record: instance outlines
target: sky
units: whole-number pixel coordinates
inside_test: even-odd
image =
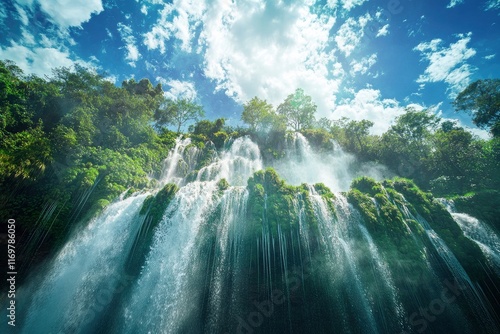
[[[500,78],[500,0],[273,0],[172,0],[1,0],[0,5],[0,59],[11,59],[28,74],[50,76],[52,68],[77,64],[91,67],[119,86],[123,80],[149,78],[153,84],[161,83],[168,98],[191,98],[203,105],[208,119],[224,117],[229,125],[239,125],[243,104],[255,96],[266,100],[276,107],[299,87],[317,104],[317,118],[326,117],[333,120],[345,117],[355,120],[367,119],[375,122],[371,133],[382,134],[406,108],[429,109],[446,119],[455,119],[485,139],[488,132],[474,127],[468,115],[455,113],[451,101],[470,83],[479,79]]]

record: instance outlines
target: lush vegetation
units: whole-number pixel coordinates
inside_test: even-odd
[[[407,255],[408,262],[419,263],[423,254],[408,241],[408,228],[416,234],[423,233],[417,222],[402,215],[400,208],[404,203],[401,194],[411,203],[408,207],[424,217],[467,265],[478,253],[459,232],[448,214],[418,187],[437,196],[455,197],[458,206],[498,226],[498,190],[500,186],[500,137],[497,132],[499,112],[498,79],[473,83],[454,101],[457,110],[470,112],[479,126],[489,127],[493,137],[487,140],[480,139],[451,121],[444,121],[429,111],[407,109],[382,136],[369,134],[373,123],[369,121],[316,119],[316,106],[301,88],[287,97],[276,109],[266,101],[256,97],[244,104],[241,119],[248,127],[230,128],[223,119],[211,120],[201,119],[204,109],[193,100],[166,100],[161,84],[154,86],[148,79],[124,81],[119,88],[100,75],[83,67],[55,69],[52,76],[44,78],[24,74],[13,62],[2,61],[0,68],[0,216],[17,218],[21,241],[31,239],[30,245],[20,257],[20,263],[36,254],[41,258],[58,247],[77,223],[95,214],[125,191],[131,194],[137,190],[156,187],[161,165],[183,127],[190,124],[186,134],[200,150],[196,170],[209,163],[217,150],[222,150],[230,138],[248,135],[258,143],[265,160],[282,158],[288,131],[301,131],[317,150],[330,150],[332,139],[361,160],[381,162],[396,174],[411,180],[394,180],[380,184],[366,178],[357,180],[348,194],[349,200],[358,207],[370,232],[390,249]],[[315,223],[307,186],[293,187],[285,184],[272,169],[256,173],[248,182],[249,196],[249,218],[257,227],[265,221],[273,232],[281,222],[286,222],[281,228],[293,227],[298,221],[295,211],[300,204],[314,229]],[[163,209],[159,202],[168,203],[177,189],[170,185],[146,201],[148,212],[145,219],[157,222]],[[332,203],[334,196],[324,185],[313,186],[335,212]],[[230,185],[221,179],[219,189],[225,191]],[[467,246],[467,251],[461,250],[457,243]],[[176,131],[171,131],[166,127],[171,125]]]

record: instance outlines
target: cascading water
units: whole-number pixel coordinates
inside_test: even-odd
[[[485,255],[492,265],[497,274],[500,275],[500,237],[496,234],[494,230],[484,223],[473,217],[467,214],[457,212],[453,200],[440,199],[440,202],[445,206],[467,237],[477,243]]]
[[[485,301],[484,295],[480,289],[473,283],[466,271],[453,253],[443,240],[423,217],[419,215],[413,216],[406,207],[403,211],[420,224],[423,228],[435,250],[442,261],[451,274],[453,278],[467,300],[467,302],[475,316],[481,326],[481,331],[494,333],[496,325],[492,315]]]
[[[180,137],[176,139],[175,146],[169,153],[164,162],[164,166],[160,178],[160,183],[163,184],[171,183],[180,184],[188,173],[194,170],[198,154],[198,150],[194,145],[190,145],[192,139],[188,138],[183,139]]]
[[[286,155],[286,159],[277,162],[273,165],[281,176],[290,184],[298,185],[304,183],[313,184],[321,182],[327,186],[333,191],[344,191],[348,190],[352,180],[356,177],[363,175],[372,177],[376,179],[381,179],[392,176],[387,169],[380,165],[374,164],[359,163],[354,156],[344,151],[334,142],[331,143],[331,150],[320,153],[314,151],[306,138],[301,133],[293,133],[291,138],[287,142]]]
[[[371,225],[340,191],[348,190],[355,175],[369,175],[382,179],[386,173],[382,166],[358,164],[355,158],[332,144],[332,151],[317,154],[302,134],[294,134],[286,150],[284,158],[273,164],[289,186],[270,171],[265,171],[258,145],[245,136],[229,142],[226,149],[220,153],[200,149],[188,139],[179,139],[165,160],[159,183],[164,188],[117,201],[70,239],[46,270],[42,279],[33,278],[20,292],[27,303],[23,306],[22,333],[330,333],[334,331],[354,333],[442,332],[450,321],[456,322],[452,330],[470,331],[469,316],[458,303],[449,305],[440,318],[432,321],[422,316],[422,309],[443,292],[438,273],[429,259],[433,250],[460,285],[469,287],[463,294],[477,312],[472,315],[477,318],[487,314],[480,293],[450,249],[424,219],[414,216],[406,206],[399,207],[403,227],[401,238],[407,248],[397,248],[378,225]],[[157,196],[165,190],[170,196],[156,222],[151,222],[155,208],[148,195]],[[382,220],[387,208],[375,195],[366,204],[374,207],[373,215]],[[496,244],[487,243],[484,235],[470,231],[470,237],[498,254]],[[412,271],[405,268],[421,268],[424,287],[420,286]],[[405,262],[409,253],[417,264],[409,267]],[[483,328],[493,329],[492,321],[487,319]],[[384,191],[387,200],[395,207],[397,203]],[[423,232],[417,234],[415,226],[419,223]]]
[[[26,291],[19,291],[22,296],[27,296],[33,294],[31,302],[26,311],[26,316],[22,329],[22,333],[67,333],[80,331],[91,332],[96,329],[92,325],[99,322],[99,315],[103,315],[117,293],[129,283],[130,278],[123,274],[124,259],[122,253],[131,247],[133,237],[142,223],[138,213],[147,194],[141,194],[111,204],[98,218],[91,221],[85,229],[77,233],[62,249],[51,264],[41,282],[37,280],[27,287]]]

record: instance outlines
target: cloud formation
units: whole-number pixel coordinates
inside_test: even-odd
[[[430,63],[421,76],[416,81],[422,84],[438,82],[444,82],[448,84],[449,97],[453,98],[470,83],[470,76],[475,69],[465,61],[473,57],[477,53],[474,49],[467,46],[471,39],[472,33],[465,34],[457,35],[460,39],[456,42],[451,44],[447,47],[443,46],[443,41],[440,39],[435,39],[429,42],[420,43],[414,50],[420,52],[422,56],[422,61],[426,61]]]
[[[0,59],[8,59],[13,61],[26,73],[31,73],[42,76],[51,74],[52,70],[57,67],[71,67],[73,63],[68,52],[51,47],[47,48],[39,47],[31,48],[12,42],[10,46],[4,49],[0,49]]]
[[[197,93],[194,82],[189,81],[171,80],[167,80],[161,77],[157,77],[156,80],[161,83],[162,83],[164,90],[168,87],[171,87],[165,92],[164,97],[175,100],[184,98],[193,100],[197,98]]]
[[[39,5],[41,10],[46,13],[51,21],[62,28],[73,27],[80,27],[82,23],[89,21],[92,15],[93,14],[97,14],[103,11],[102,0],[74,0],[70,1],[64,0],[15,0],[18,5],[18,11],[22,17],[20,6],[28,9],[32,12],[34,12],[37,4]],[[26,26],[27,22],[23,21]]]
[[[448,3],[447,8],[452,8],[464,2],[464,0],[451,0],[449,4]]]
[[[136,62],[141,56],[136,45],[136,40],[133,35],[133,31],[131,27],[126,25],[122,23],[118,23],[117,28],[122,40],[125,44],[126,54],[125,59],[130,66],[134,67],[136,66]]]
[[[333,113],[333,118],[338,119],[345,117],[353,120],[360,121],[365,119],[372,121],[374,125],[371,130],[372,134],[380,135],[386,131],[387,131],[391,124],[389,121],[404,113],[405,108],[399,104],[399,102],[393,99],[383,99],[379,90],[371,89],[362,89],[355,93],[353,99],[348,99],[336,107]],[[418,105],[417,108],[422,109]]]

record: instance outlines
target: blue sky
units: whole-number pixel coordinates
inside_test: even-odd
[[[454,113],[450,101],[473,80],[500,77],[500,0],[330,0],[272,1],[250,0],[183,0],[179,1],[145,0],[3,0],[0,4],[0,59],[12,59],[27,73],[50,75],[51,68],[77,63],[93,67],[119,86],[124,79],[148,77],[153,83],[161,82],[168,96],[193,98],[203,105],[209,118],[226,117],[230,124],[238,124],[243,103],[257,96],[277,106],[299,86],[318,104],[318,117],[368,119],[374,121],[373,133],[380,134],[389,127],[393,119],[402,113],[405,107],[428,108],[446,118],[458,118],[464,126],[471,126],[470,117]],[[485,131],[473,129],[478,135],[485,136]]]

